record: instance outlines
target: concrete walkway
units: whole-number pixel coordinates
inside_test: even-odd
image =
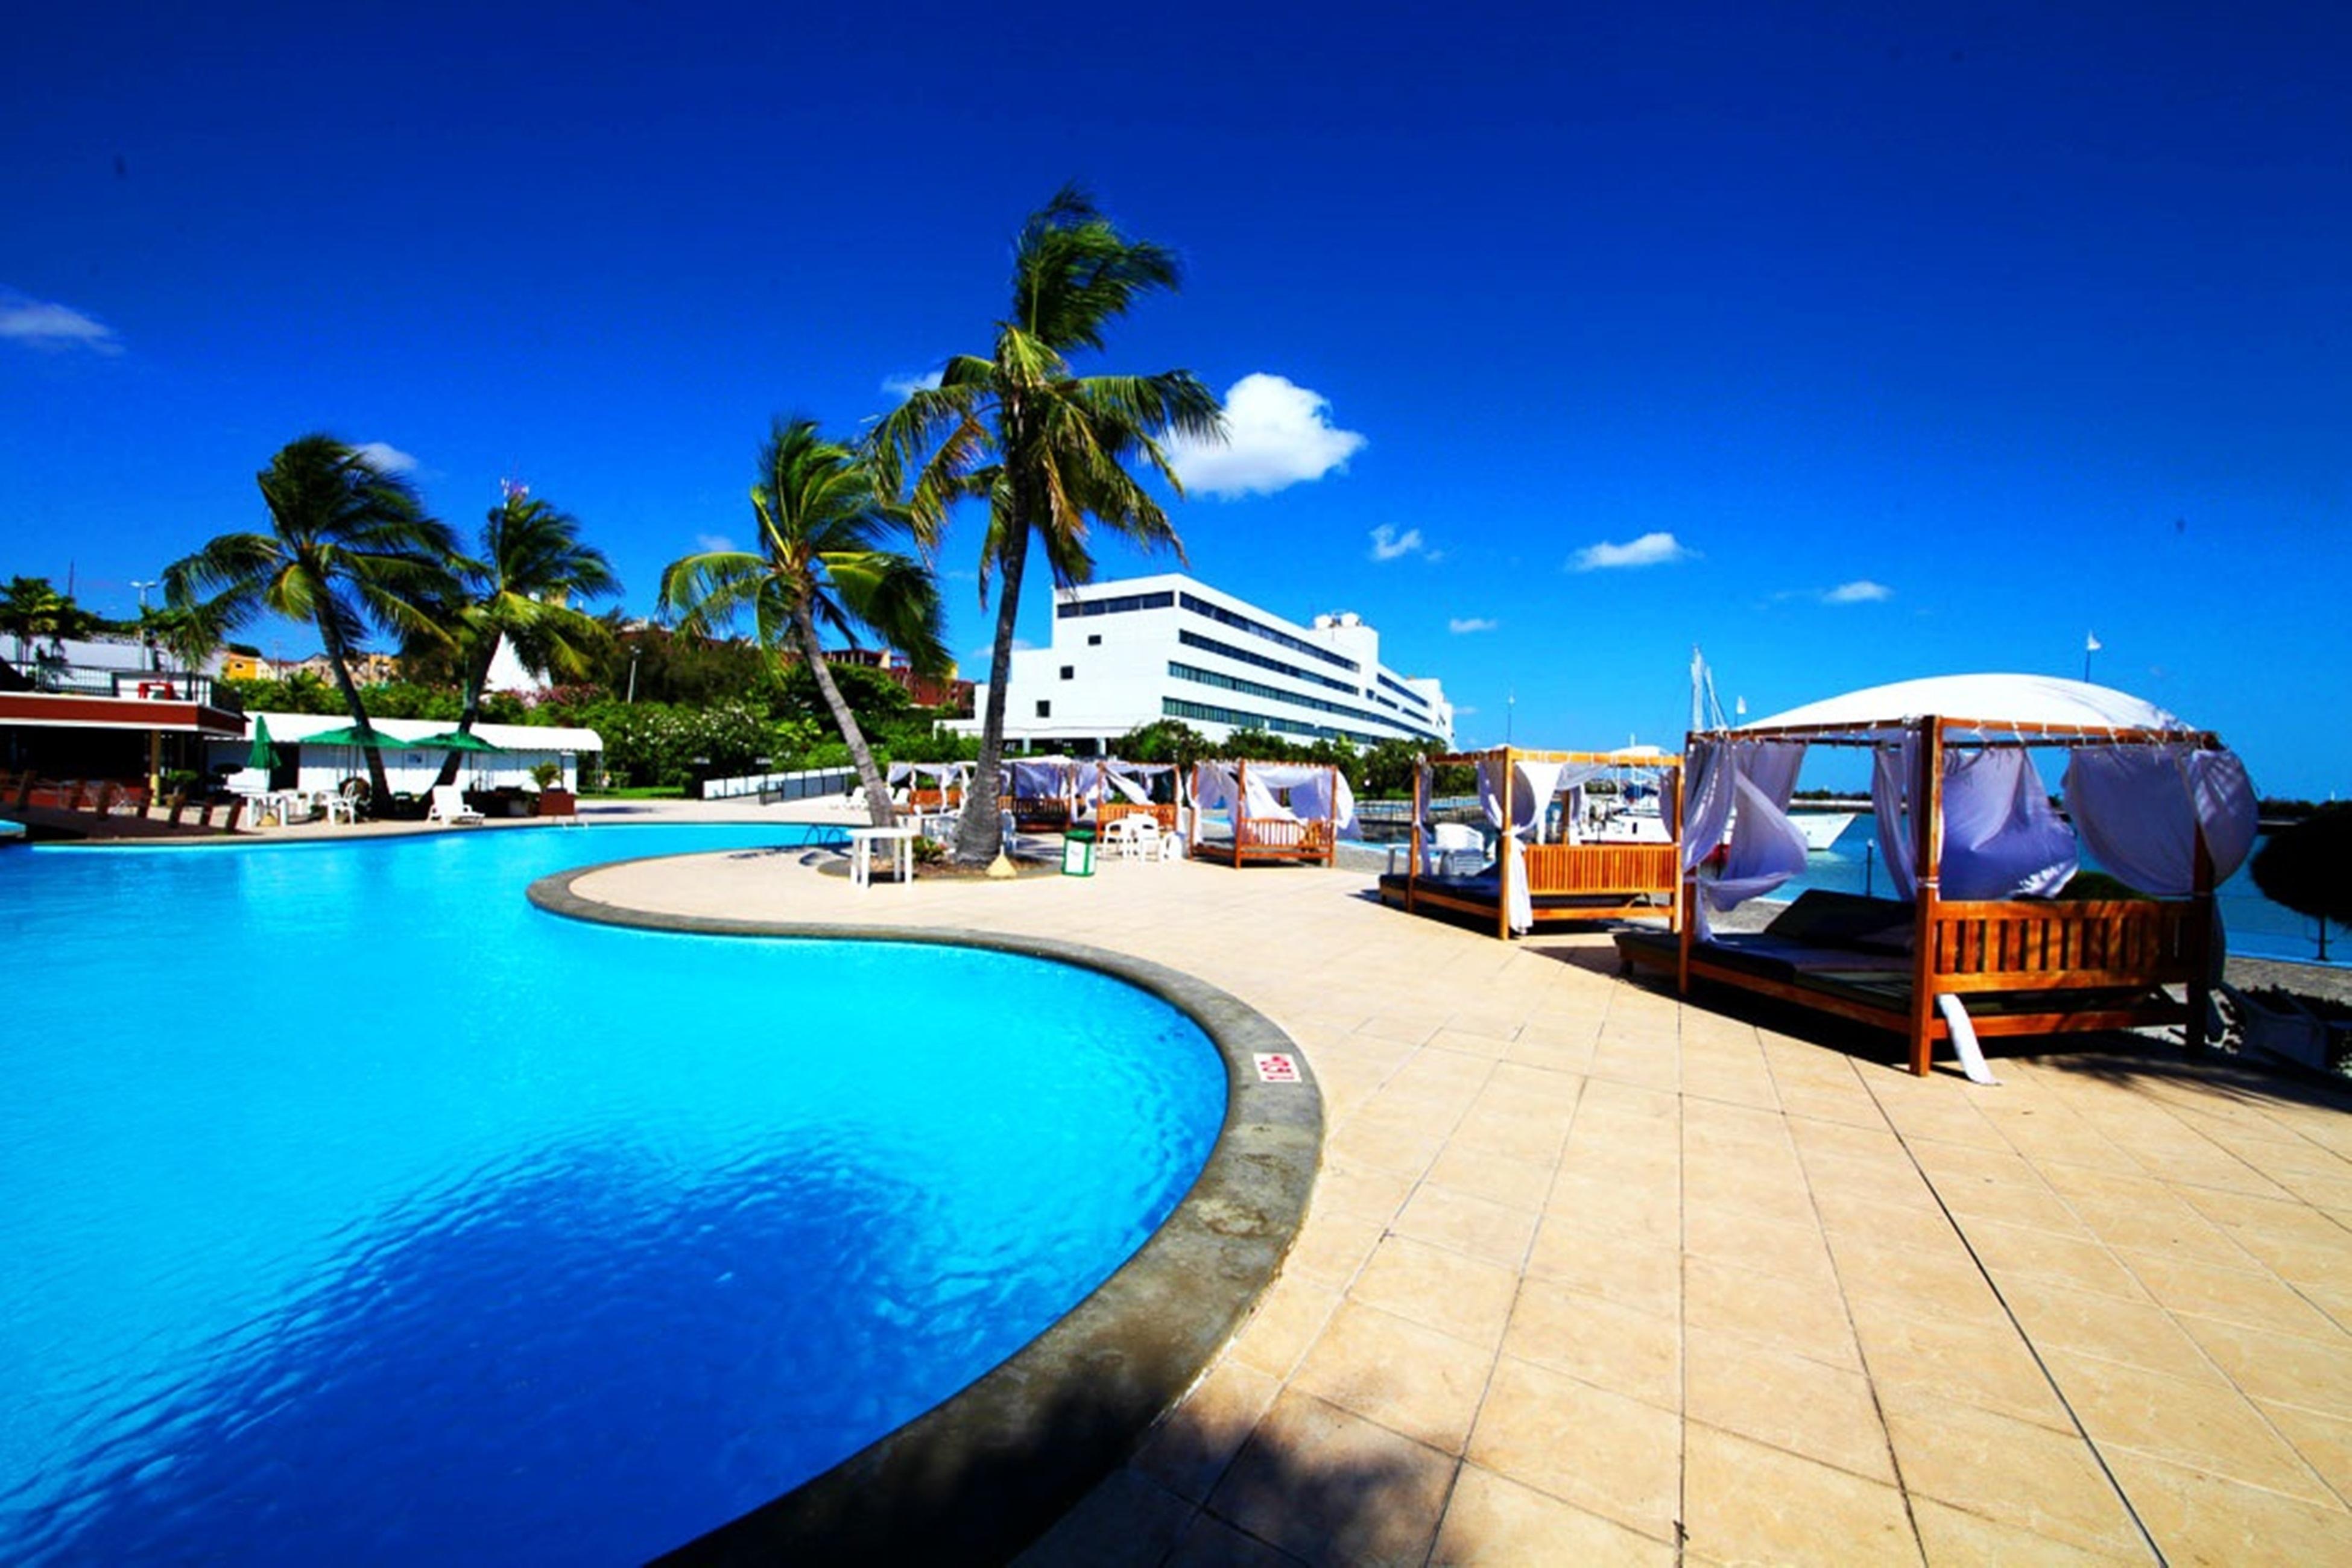
[[[1618,981],[1605,937],[1546,937],[1517,945],[1378,907],[1360,873],[1108,862],[1097,878],[858,889],[779,859],[694,858],[616,867],[576,883],[580,896],[636,909],[752,919],[983,927],[1112,947],[1194,972],[1273,1017],[1303,1047],[1326,1093],[1328,1136],[1310,1216],[1277,1284],[1191,1395],[1129,1462],[1031,1552],[1036,1563],[1433,1563],[2352,1562],[2352,1100],[2120,1036],[1994,1062],[2001,1088],[1898,1072],[1892,1042],[1742,1021]]]

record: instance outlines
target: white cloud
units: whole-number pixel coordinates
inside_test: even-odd
[[[1449,632],[1454,635],[1464,635],[1491,631],[1498,628],[1500,622],[1493,618],[1478,617],[1454,617],[1449,619],[1448,626]]]
[[[719,534],[705,532],[695,535],[697,546],[705,552],[733,552],[737,547],[730,537]]]
[[[1854,580],[1825,591],[1822,596],[1823,602],[1832,605],[1845,605],[1885,601],[1893,596],[1893,590],[1885,585],[1868,580]]]
[[[1698,553],[1679,543],[1671,532],[1653,531],[1622,544],[1601,542],[1580,549],[1570,559],[1569,567],[1578,572],[1661,564],[1690,558]]]
[[[917,390],[937,389],[941,383],[941,372],[935,370],[922,374],[897,374],[887,376],[881,381],[881,390],[889,395],[902,399]]]
[[[378,441],[361,444],[354,448],[357,454],[365,458],[381,472],[390,475],[402,475],[413,472],[419,467],[416,458],[387,443]]]
[[[60,303],[38,300],[0,287],[0,339],[23,343],[34,348],[54,352],[83,348],[107,356],[124,352],[114,330],[79,310]]]
[[[1457,720],[1476,715],[1480,710],[1474,706],[1455,705],[1453,710],[1454,715]]]
[[[1330,426],[1327,398],[1270,373],[1252,373],[1235,383],[1223,396],[1227,438],[1223,444],[1176,437],[1168,444],[1170,461],[1188,489],[1229,498],[1255,494],[1270,494],[1298,483],[1318,479],[1339,468],[1368,443],[1363,435]]]
[[[1383,563],[1417,553],[1433,563],[1443,560],[1444,552],[1427,548],[1419,529],[1408,529],[1400,534],[1391,525],[1382,524],[1372,529],[1369,535],[1372,544],[1368,557],[1372,561]]]

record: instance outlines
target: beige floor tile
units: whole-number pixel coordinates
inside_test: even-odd
[[[1389,1429],[1297,1390],[1284,1391],[1209,1500],[1209,1511],[1257,1539],[1316,1563],[1415,1565],[1423,1560],[1434,1538],[1456,1461]]]
[[[1538,1564],[1616,1564],[1671,1568],[1675,1557],[1673,1547],[1475,1465],[1463,1467],[1431,1561],[1433,1568],[1526,1568]]]
[[[1545,1205],[1546,1216],[1565,1216],[1580,1225],[1655,1238],[1675,1247],[1680,1244],[1683,1207],[1679,1186],[1633,1186],[1570,1173],[1564,1169],[1552,1186]]]
[[[1521,1160],[1448,1143],[1428,1172],[1427,1181],[1454,1191],[1519,1209],[1540,1214],[1556,1172],[1555,1165],[1543,1162]]]
[[[2137,1279],[2117,1256],[2084,1235],[2063,1235],[2034,1227],[1993,1222],[1969,1215],[1962,1226],[1966,1239],[2005,1291],[2019,1288],[2025,1281],[2048,1281],[2098,1294],[2145,1301],[2148,1294]]]
[[[2064,1434],[1950,1401],[1904,1391],[1887,1391],[1883,1405],[1904,1485],[1909,1490],[2088,1551],[2128,1555],[2142,1541],[2137,1528],[2087,1443],[2078,1434]]]
[[[1306,1561],[1248,1535],[1222,1520],[1204,1513],[1196,1517],[1161,1568],[1290,1568]]]
[[[1523,1280],[1503,1342],[1502,1352],[1673,1412],[1682,1407],[1681,1325],[1677,1318],[1633,1309],[1541,1280]]]
[[[2318,1412],[2296,1405],[2256,1399],[2253,1404],[2340,1500],[2352,1502],[2352,1411]]]
[[[2236,1568],[2253,1563],[2314,1564],[2352,1562],[2352,1513],[2263,1490],[2128,1452],[2117,1452],[2109,1460],[2135,1510],[2174,1568]]]
[[[2005,1316],[1970,1321],[1935,1315],[1916,1317],[1879,1304],[1855,1301],[1853,1317],[1871,1375],[1884,1401],[1895,1390],[1934,1395],[2071,1434],[2074,1426],[2022,1337]]]
[[[1947,1247],[1957,1234],[1952,1222],[1922,1183],[1917,1184],[1916,1196],[1896,1197],[1865,1173],[1856,1177],[1843,1172],[1823,1173],[1820,1167],[1823,1162],[1812,1166],[1811,1190],[1820,1222],[1829,1237],[1905,1249]]]
[[[1316,1179],[1313,1199],[1314,1208],[1387,1222],[1400,1210],[1412,1189],[1412,1181],[1393,1172],[1345,1164],[1327,1158]]]
[[[1381,1220],[1352,1215],[1315,1214],[1302,1228],[1284,1263],[1286,1272],[1341,1289],[1353,1279],[1388,1228]]]
[[[1527,1265],[1527,1278],[1549,1281],[1654,1314],[1679,1316],[1682,1302],[1680,1253],[1670,1239],[1645,1237],[1587,1225],[1576,1216],[1554,1215],[1542,1221]]]
[[[2329,1501],[2332,1494],[2242,1394],[2226,1384],[2178,1379],[2118,1363],[2046,1348],[2042,1357],[2084,1427],[2105,1452],[2125,1447],[2163,1460],[2315,1501]]]
[[[1884,1483],[1895,1482],[1887,1436],[1867,1377],[1702,1330],[1690,1329],[1685,1342],[1685,1389],[1688,1418]]]
[[[1421,1185],[1392,1224],[1395,1234],[1475,1257],[1517,1270],[1525,1258],[1538,1222],[1538,1213],[1439,1185],[1433,1178]]]
[[[2179,1320],[2184,1329],[2237,1385],[2249,1394],[2339,1414],[2352,1413],[2352,1336],[2335,1332],[2323,1339],[2273,1333],[2234,1323],[2184,1313]]]
[[[1695,1422],[1688,1426],[1685,1509],[1690,1552],[1720,1563],[1916,1563],[1922,1559],[1899,1490]]]
[[[2064,1350],[2119,1362],[2190,1380],[2218,1381],[2221,1374],[2170,1314],[2152,1302],[2129,1300],[2044,1282],[2009,1294],[2009,1306],[2037,1347]]]
[[[1228,1353],[1244,1364],[1278,1376],[1286,1375],[1323,1328],[1340,1300],[1339,1291],[1328,1285],[1288,1274],[1280,1278],[1263,1294],[1252,1315],[1233,1342]]]
[[[1015,1560],[1016,1568],[1158,1568],[1195,1515],[1196,1506],[1162,1489],[1131,1468],[1115,1471]]]
[[[1763,1273],[1833,1286],[1836,1279],[1828,1247],[1817,1225],[1794,1225],[1751,1213],[1696,1206],[1685,1214],[1685,1247],[1693,1256]]]
[[[1970,1221],[1993,1221],[2018,1226],[2027,1226],[2066,1237],[2087,1239],[2090,1231],[2068,1204],[2054,1193],[2041,1184],[2024,1185],[1972,1178],[1955,1181],[1934,1176],[1937,1192],[1948,1209],[1961,1219],[1964,1229]]]
[[[1459,1454],[1466,1438],[1493,1362],[1493,1352],[1370,1307],[1344,1302],[1294,1373],[1288,1384],[1445,1453]]]
[[[1500,1342],[1518,1284],[1517,1271],[1409,1238],[1392,1236],[1382,1241],[1349,1290],[1349,1298],[1474,1344],[1493,1347]]]
[[[2263,1268],[2224,1269],[2187,1260],[2127,1253],[2118,1255],[2153,1298],[2178,1314],[2192,1314],[2252,1328],[2321,1341],[2331,1341],[2343,1332],[2337,1323],[2310,1300]],[[2347,1259],[2347,1277],[2352,1280],[2352,1259]]]
[[[1723,1163],[1685,1163],[1683,1198],[1688,1208],[1737,1213],[1801,1226],[1819,1224],[1809,1184],[1793,1157],[1782,1157],[1742,1166]]]
[[[1833,1287],[1795,1280],[1691,1258],[1685,1270],[1685,1322],[1693,1328],[1710,1330],[1838,1367],[1859,1371],[1862,1364],[1843,1299]]]
[[[2018,1564],[2033,1564],[2037,1568],[2114,1568],[2120,1564],[2151,1564],[2157,1561],[2151,1549],[2141,1543],[2137,1552],[2100,1552],[2083,1549],[2021,1527],[1990,1520],[1924,1496],[1909,1500],[1928,1568],[2010,1568]]]
[[[1454,1144],[1471,1151],[1546,1164],[1556,1163],[1569,1135],[1570,1111],[1548,1108],[1506,1108],[1480,1105],[1466,1113],[1451,1135]]]
[[[1939,1243],[1894,1247],[1859,1238],[1850,1233],[1837,1233],[1831,1239],[1838,1279],[1850,1299],[1881,1300],[1915,1312],[1937,1311],[1969,1317],[1985,1316],[1996,1310],[1995,1297],[1979,1265],[1956,1235]]]
[[[1173,1494],[1196,1502],[1204,1500],[1281,1387],[1281,1380],[1230,1355],[1223,1358],[1142,1442],[1130,1466]]]
[[[1680,1420],[1665,1411],[1507,1356],[1499,1363],[1470,1440],[1470,1462],[1664,1542],[1673,1541],[1680,1478]]]
[[[1366,1110],[1339,1123],[1327,1135],[1326,1147],[1329,1154],[1350,1164],[1418,1180],[1427,1170],[1445,1143],[1446,1131],[1403,1122]]]

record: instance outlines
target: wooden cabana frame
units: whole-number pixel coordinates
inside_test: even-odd
[[[1331,818],[1254,818],[1244,816],[1250,761],[1246,759],[1213,759],[1194,763],[1192,830],[1188,847],[1191,858],[1215,861],[1237,868],[1253,863],[1293,863],[1331,866],[1336,863],[1337,825]],[[1214,765],[1235,768],[1235,794],[1229,811],[1233,830],[1229,839],[1211,840],[1202,832],[1200,768]],[[1337,801],[1340,770],[1328,763],[1327,799]],[[1260,766],[1294,766],[1298,764],[1260,763]]]
[[[1522,846],[1532,917],[1538,925],[1627,919],[1664,920],[1669,931],[1682,927],[1683,885],[1679,873],[1679,834],[1682,758],[1644,756],[1635,759],[1613,752],[1533,750],[1506,746],[1475,752],[1449,753],[1426,759],[1429,766],[1496,763],[1501,767],[1501,813],[1511,820],[1518,762],[1654,768],[1667,775],[1662,783],[1661,818],[1669,835],[1665,842],[1528,843]],[[1511,855],[1499,853],[1491,888],[1483,879],[1427,875],[1422,826],[1430,805],[1422,795],[1426,773],[1417,769],[1408,868],[1404,875],[1383,874],[1378,887],[1382,901],[1411,912],[1441,911],[1492,920],[1497,938],[1510,940]]]
[[[1959,997],[1978,1037],[2045,1035],[2179,1023],[2191,1050],[2202,1046],[2209,1005],[2215,927],[2213,863],[2200,822],[2195,828],[2193,889],[2188,897],[2097,901],[2039,899],[1954,901],[1940,896],[1944,757],[1954,747],[2082,748],[2156,745],[2220,750],[2215,733],[2184,729],[2121,728],[1930,715],[1876,722],[1739,728],[1692,733],[1688,745],[1780,741],[1835,747],[1879,747],[1909,733],[1917,739],[1917,773],[1909,782],[1916,867],[1907,962],[1883,954],[1873,964],[1817,952],[1780,959],[1733,945],[1697,942],[1689,920],[1671,944],[1628,932],[1617,938],[1623,964],[1670,972],[1681,995],[1697,980],[1738,988],[1895,1033],[1906,1040],[1912,1073],[1927,1076],[1937,1047],[1954,1038],[1937,998]],[[1698,896],[1695,868],[1683,878],[1685,904]],[[2185,989],[2185,1004],[2167,994],[2175,984]]]

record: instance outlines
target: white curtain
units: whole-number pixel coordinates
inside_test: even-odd
[[[1258,768],[1246,768],[1242,772],[1243,807],[1240,815],[1255,819],[1294,820],[1293,814],[1282,806],[1274,795],[1274,786],[1265,776],[1265,771]]]
[[[1353,831],[1357,824],[1352,792],[1344,775],[1332,769],[1318,768],[1289,787],[1289,803],[1292,814],[1302,819],[1331,819],[1336,834],[1343,836]]]
[[[1895,899],[1908,902],[1916,896],[1916,825],[1908,809],[1908,797],[1916,782],[1919,743],[1916,731],[1906,731],[1897,742],[1879,745],[1873,752],[1872,793],[1880,855],[1885,867]]]
[[[1733,788],[1738,808],[1722,872],[1704,889],[1707,901],[1716,910],[1727,910],[1740,902],[1770,891],[1804,869],[1810,847],[1785,811],[1806,751],[1802,743],[1746,742],[1735,744]]]
[[[2200,826],[2203,831],[2217,886],[2237,869],[2251,848],[2258,824],[2257,800],[2250,779],[2236,754],[2226,751],[2195,751],[2182,744],[2078,749],[2070,761],[2063,785],[2064,799],[2084,844],[2100,865],[2139,891],[2158,896],[2183,896],[2194,890],[2194,845]]]
[[[1686,770],[1687,787],[1683,800],[1681,858],[1683,870],[1693,869],[1722,842],[1736,796],[1731,784],[1735,771],[1730,745],[1724,742],[1700,742],[1691,747]]]
[[[1939,895],[1959,901],[2051,896],[2063,888],[2079,865],[2074,835],[2050,806],[2044,786],[2024,747],[2011,746],[1947,752],[1944,760]]]
[[[1521,837],[1533,818],[1525,793],[1515,788],[1511,823],[1505,823],[1502,798],[1503,771],[1493,759],[1482,759],[1477,765],[1477,777],[1481,804],[1490,822],[1498,827],[1497,869],[1506,875],[1508,929],[1516,932],[1532,930],[1533,912]]]

